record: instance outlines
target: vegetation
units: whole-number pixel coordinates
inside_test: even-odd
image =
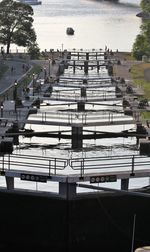
[[[144,73],[146,69],[150,68],[150,63],[140,63],[142,64],[137,64],[132,66],[131,71],[132,76],[134,83],[137,87],[141,87],[144,91],[144,98],[147,98],[145,99],[150,100],[150,85],[149,81],[146,81],[144,77]],[[142,117],[145,119],[150,118],[150,112],[142,112]],[[142,97],[141,99],[143,99]]]
[[[136,60],[141,60],[143,55],[147,56],[149,59],[150,55],[150,46],[146,37],[145,34],[141,34],[137,35],[135,43],[134,42],[132,53],[134,58],[138,59]]]
[[[141,0],[141,5],[140,3],[143,13],[143,17],[147,17],[146,18],[142,18],[142,23],[141,28],[140,26],[141,31],[139,35],[137,35],[136,39],[133,45],[132,53],[133,57],[137,59],[137,60],[141,60],[143,55],[146,55],[149,59],[150,57],[150,0]],[[131,71],[132,77],[135,85],[142,88],[144,91],[144,98],[149,101],[150,99],[150,89],[149,80],[146,80],[144,74],[145,76],[145,71],[150,68],[150,63],[142,63],[140,64],[139,64],[132,66]],[[146,119],[150,118],[150,112],[142,112],[142,116],[145,120]]]
[[[39,59],[40,57],[40,50],[37,44],[38,43],[35,43],[31,45],[28,47],[28,54],[30,55],[31,59]]]
[[[144,77],[144,73],[146,69],[150,68],[150,63],[140,63],[142,64],[137,64],[132,66],[131,71],[132,76],[134,83],[137,87],[141,87],[144,91],[145,95],[145,99],[146,97],[149,101],[150,99],[150,86],[149,81],[146,81]]]
[[[132,53],[133,55],[137,60],[141,60],[143,55],[146,55],[149,59],[150,55],[150,18],[146,19],[144,19],[142,20],[142,24],[140,28],[141,30],[140,34],[138,35],[137,36],[133,45]],[[148,13],[146,14],[150,15],[150,0],[142,0],[141,3],[141,7],[144,13]]]
[[[2,0],[0,3],[0,43],[7,46],[7,48],[6,53],[9,54],[10,47],[11,43],[13,43],[19,46],[28,47],[35,43],[36,39],[36,35],[32,25],[33,23],[33,17],[32,19],[33,14],[33,10],[31,6],[27,4],[25,4],[11,0]]]
[[[150,0],[142,0],[140,4],[141,7],[144,12],[149,12],[150,14]]]
[[[124,58],[124,59],[129,60],[134,60],[133,56],[131,52],[123,52]]]
[[[41,66],[39,65],[34,65],[33,67],[25,77],[18,82],[18,86],[26,87],[32,80],[33,78],[33,74],[38,75],[40,74],[41,70]]]

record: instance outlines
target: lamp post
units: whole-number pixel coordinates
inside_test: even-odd
[[[34,97],[34,91],[35,79],[35,74],[33,72],[32,79],[32,83],[33,95]]]
[[[1,119],[3,116],[3,102],[1,102]]]
[[[47,75],[46,67],[44,67],[44,83],[46,83],[46,79]]]
[[[17,81],[15,81],[14,86],[13,99],[15,101],[16,101],[17,95]]]
[[[49,78],[50,76],[50,58],[49,60]]]
[[[16,108],[17,98],[17,81],[15,81],[14,86],[13,98],[15,105],[15,110],[16,112]]]

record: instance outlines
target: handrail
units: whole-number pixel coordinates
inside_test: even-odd
[[[141,171],[145,169],[145,167],[150,166],[150,156],[130,155],[119,156],[105,157],[100,157],[78,158],[73,158],[67,159],[63,158],[47,157],[15,154],[8,154],[0,157],[0,171],[4,171],[9,170],[18,171],[37,172],[43,172],[50,176],[51,175],[58,175],[62,172],[69,167],[73,170],[71,171],[77,173],[81,176],[91,173],[103,173],[122,172],[127,171],[133,175],[137,171],[141,170]]]
[[[70,165],[73,170],[81,172],[82,177],[87,172],[91,171],[96,172],[100,171],[107,172],[119,171],[122,172],[128,170],[132,175],[138,168],[144,169],[145,166],[150,165],[150,157],[146,156],[132,155],[126,155],[122,156],[105,157],[87,158],[82,158],[74,159],[70,160]]]
[[[37,172],[44,172],[50,175],[51,175],[51,173],[55,174],[58,172],[56,171],[64,170],[67,164],[67,163],[66,159],[59,158],[55,158],[51,157],[50,158],[46,157],[32,156],[28,155],[12,154],[8,154],[6,155],[1,157],[0,160],[0,170],[4,171],[9,170],[19,170]]]

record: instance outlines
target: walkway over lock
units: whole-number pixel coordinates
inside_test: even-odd
[[[19,178],[20,180],[24,180],[32,182],[41,182],[45,183],[50,182],[58,182],[60,190],[59,191],[60,194],[69,184],[73,190],[72,192],[76,193],[76,183],[81,182],[87,182],[91,184],[95,183],[99,183],[116,182],[121,179],[121,189],[128,190],[129,179],[146,177],[150,177],[150,157],[146,156],[132,155],[105,157],[78,158],[69,159],[41,157],[26,155],[11,154],[13,155],[6,155],[1,157],[0,162],[0,175],[5,176],[7,184],[7,189],[14,189],[14,178]]]

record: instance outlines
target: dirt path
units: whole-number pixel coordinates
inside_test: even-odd
[[[115,57],[119,59],[120,59],[121,65],[114,65],[114,76],[116,76],[126,79],[124,80],[129,80],[132,84],[132,77],[130,71],[131,67],[136,64],[140,64],[143,62],[141,61],[131,60],[127,60],[126,57],[126,53],[123,53],[119,52],[115,54]],[[150,68],[146,68],[144,72],[144,79],[148,82],[150,82]]]
[[[148,69],[145,69],[144,74],[144,79],[148,82],[150,82],[150,68],[146,68]]]
[[[130,71],[130,70],[133,65],[141,63],[141,61],[131,60],[129,60],[126,58],[126,54],[128,53],[119,52],[115,54],[115,58],[119,59],[121,63],[120,65],[115,64],[114,67],[114,76],[117,76],[125,79],[126,80],[130,80],[128,81],[132,82],[132,77]]]

